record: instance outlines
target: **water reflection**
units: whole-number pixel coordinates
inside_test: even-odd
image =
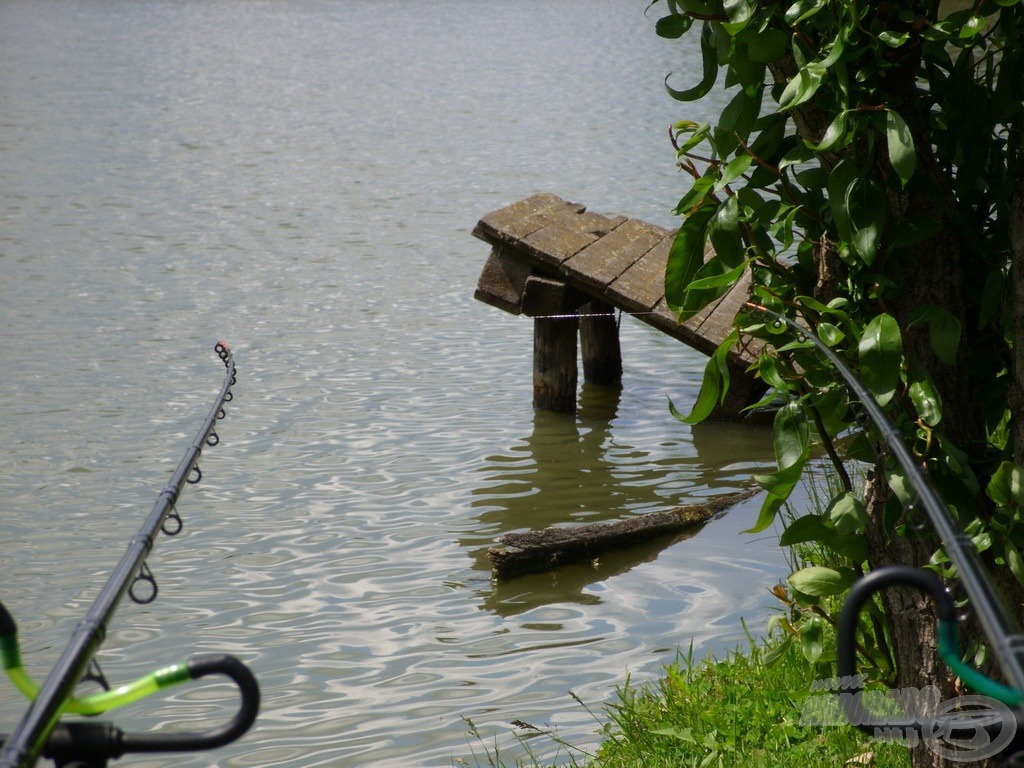
[[[482,526],[459,542],[470,552],[475,569],[490,571],[487,552],[505,533],[541,529],[558,525],[615,521],[634,514],[676,506],[749,486],[752,471],[761,471],[772,459],[771,431],[766,427],[726,423],[706,423],[691,429],[689,451],[680,451],[667,460],[677,446],[665,441],[633,440],[628,442],[619,416],[622,388],[584,383],[576,415],[539,411],[534,414],[532,431],[505,453],[488,456],[479,471],[472,502]],[[599,604],[600,596],[586,592],[588,586],[627,573],[639,565],[655,561],[665,549],[699,534],[704,525],[691,531],[654,538],[642,544],[608,552],[588,564],[571,564],[549,572],[491,581],[489,588],[478,592],[484,609],[510,617],[541,605],[556,603]]]

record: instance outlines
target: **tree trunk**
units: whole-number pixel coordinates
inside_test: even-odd
[[[1011,203],[1011,279],[1013,326],[1013,336],[1015,340],[1024,340],[1024,170],[1018,179]],[[1013,352],[1013,380],[1009,395],[1009,401],[1013,414],[1024,414],[1024,344],[1015,344]],[[1014,456],[1017,463],[1024,463],[1024,418],[1015,418],[1014,423]]]

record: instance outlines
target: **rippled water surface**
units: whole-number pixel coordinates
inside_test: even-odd
[[[738,489],[771,461],[770,435],[758,428],[708,425],[693,431],[668,417],[667,398],[684,408],[695,398],[704,359],[628,317],[623,319],[624,385],[621,391],[585,386],[576,417],[533,412],[530,402],[531,325],[471,299],[488,248],[469,234],[479,216],[540,190],[668,226],[684,182],[674,168],[666,126],[714,107],[675,104],[663,91],[663,78],[695,79],[696,52],[655,36],[645,0],[510,0],[495,2],[381,0],[5,1],[0,14],[0,597],[19,621],[27,667],[43,677],[188,446],[219,385],[222,369],[211,348],[219,337],[231,342],[241,372],[219,445],[203,455],[203,481],[179,502],[186,529],[176,538],[161,537],[150,560],[161,594],[150,606],[122,605],[100,658],[115,683],[200,651],[230,651],[249,663],[263,686],[264,706],[256,728],[240,742],[211,755],[125,759],[137,766],[445,766],[477,749],[465,718],[514,758],[516,720],[534,724],[582,747],[597,744],[600,711],[627,676],[647,680],[691,642],[699,656],[742,639],[741,617],[756,631],[773,605],[766,592],[787,570],[773,539],[748,535],[758,501],[746,502],[690,539],[607,555],[597,563],[495,584],[484,554],[502,533],[567,522],[612,520]],[[214,721],[233,706],[229,688],[186,686],[117,715],[128,730],[194,727],[197,717]],[[0,730],[13,724],[25,705],[0,680]],[[554,755],[558,745],[531,739],[539,754]]]

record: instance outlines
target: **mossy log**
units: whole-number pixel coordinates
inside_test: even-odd
[[[493,547],[487,553],[495,576],[500,579],[553,569],[566,564],[591,560],[605,552],[638,544],[659,537],[697,529],[742,501],[756,494],[758,490],[749,490],[714,498],[705,502],[642,514],[621,521],[573,526],[556,526],[537,531],[504,534],[499,540],[502,546]]]

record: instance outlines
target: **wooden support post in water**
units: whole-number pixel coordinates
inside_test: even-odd
[[[585,381],[603,385],[613,385],[622,383],[622,361],[617,319],[612,306],[595,298],[581,309],[579,331],[584,377]]]
[[[578,375],[577,370],[577,338],[579,321],[576,317],[540,318],[534,319],[533,404],[535,408],[565,413],[575,413]]]
[[[525,282],[522,300],[522,313],[534,319],[533,405],[538,409],[574,414],[576,407],[578,374],[577,369],[578,344],[577,340],[579,325],[578,308],[586,300],[585,296],[558,279],[533,274]]]

